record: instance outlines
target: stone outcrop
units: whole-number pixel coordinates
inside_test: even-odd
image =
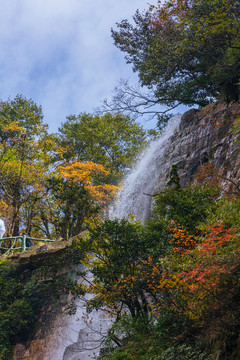
[[[50,325],[48,320],[42,327],[41,325],[39,330],[33,339],[27,343],[24,344],[20,343],[15,346],[12,360],[46,360],[50,359],[55,360],[61,360],[59,359],[55,359],[51,356],[60,345],[61,347],[62,337],[62,329],[64,329],[66,325],[66,319],[61,316],[57,316]]]
[[[38,318],[38,324],[39,324],[37,333],[25,343],[18,343],[14,348],[12,360],[46,360],[52,359],[51,355],[61,344],[63,336],[61,330],[65,328],[67,319],[63,314],[65,309],[61,302],[55,303],[49,303],[47,307],[42,312],[40,318]],[[13,253],[13,252],[4,257],[13,263],[18,263],[20,266],[20,272],[27,268],[30,271],[37,270],[42,266],[43,262],[51,263],[63,255],[63,253],[67,254],[68,246],[72,244],[73,238],[71,238],[67,241],[59,239],[54,242],[36,244],[24,252]],[[66,257],[66,262],[61,267],[56,269],[55,277],[59,277],[72,271],[72,265],[70,260],[68,264],[68,261]],[[67,300],[66,298],[68,304],[71,300],[71,294],[69,294]],[[49,273],[49,280],[52,275]]]
[[[66,246],[71,244],[73,239],[72,238],[68,240],[58,239],[53,242],[40,243],[36,243],[30,248],[23,252],[11,252],[7,255],[3,257],[14,262],[28,262],[29,260],[34,258],[36,262],[38,258],[41,260],[41,257],[45,256],[46,253],[49,254],[57,253],[65,250]]]
[[[209,176],[202,179],[202,182],[209,180],[213,181],[220,186],[222,193],[238,191],[239,171],[238,161],[239,147],[239,132],[236,131],[237,126],[235,124],[238,117],[240,123],[240,105],[237,103],[228,106],[223,103],[219,102],[210,105],[201,110],[193,109],[189,110],[182,117],[178,114],[169,122],[163,135],[149,146],[134,169],[125,179],[123,189],[120,194],[116,210],[117,217],[125,217],[134,213],[135,218],[143,223],[150,217],[153,208],[154,194],[164,191],[167,186],[171,186],[172,182],[171,176],[173,164],[180,178],[180,184],[184,189],[189,183],[196,182],[196,175],[201,172]],[[198,177],[198,183],[202,184]]]
[[[188,111],[183,115],[178,129],[168,141],[168,145],[163,155],[162,164],[158,164],[163,168],[156,191],[161,191],[165,185],[169,180],[169,175],[173,164],[176,164],[182,188],[194,181],[196,173],[205,165],[211,163],[214,168],[214,172],[212,176],[217,176],[223,191],[236,192],[240,176],[240,171],[238,159],[239,153],[239,132],[234,126],[236,118],[240,118],[240,107],[239,103],[235,103],[230,106],[220,102],[212,104],[201,110],[192,109]]]

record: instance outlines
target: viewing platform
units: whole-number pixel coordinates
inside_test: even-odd
[[[20,235],[20,236],[7,237],[3,238],[0,239],[0,256],[2,256],[10,254],[10,252],[15,252],[15,251],[19,252],[23,252],[31,248],[32,246],[37,245],[43,245],[50,242],[55,242],[55,240],[49,239],[45,239],[33,238],[29,236],[24,235]]]

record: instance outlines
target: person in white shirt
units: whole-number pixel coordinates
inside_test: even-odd
[[[6,230],[4,222],[0,217],[0,238],[2,238]]]

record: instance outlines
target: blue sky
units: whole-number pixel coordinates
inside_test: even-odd
[[[110,30],[119,21],[124,18],[131,19],[137,8],[143,10],[148,8],[148,2],[143,0],[15,0],[1,0],[0,29],[0,98],[4,101],[19,94],[32,99],[43,108],[44,122],[49,124],[50,131],[55,132],[68,115],[84,112],[93,112],[94,108],[98,107],[104,98],[109,98],[118,81],[122,78],[128,78],[132,83],[136,82],[136,77],[131,70],[131,65],[125,64],[124,55],[113,45]]]

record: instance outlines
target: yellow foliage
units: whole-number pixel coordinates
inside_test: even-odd
[[[8,207],[8,205],[2,200],[0,200],[0,215],[4,214],[6,211]]]
[[[107,199],[107,198],[111,197],[116,193],[119,188],[116,186],[108,184],[104,184],[106,185],[101,185],[95,186],[91,185],[87,185],[86,188],[91,196],[96,200],[101,202],[105,202]]]
[[[26,133],[26,129],[24,127],[20,126],[19,125],[19,121],[14,121],[16,122],[12,122],[4,127],[3,130],[5,132],[19,132],[24,134]]]
[[[85,186],[85,188],[93,199],[100,202],[104,204],[108,199],[114,195],[119,188],[117,186],[109,184],[93,185],[94,177],[98,175],[103,175],[105,176],[109,174],[109,171],[105,169],[103,165],[94,163],[90,161],[85,162],[75,162],[71,164],[68,164],[64,166],[59,166],[58,169],[61,176],[67,179],[70,179]]]
[[[92,183],[93,175],[101,174],[104,175],[108,175],[109,173],[102,165],[93,163],[94,162],[88,161],[86,162],[75,162],[71,164],[69,164],[65,166],[59,166],[58,169],[61,175],[69,179],[72,179],[77,182],[82,182],[85,184],[90,184]]]

